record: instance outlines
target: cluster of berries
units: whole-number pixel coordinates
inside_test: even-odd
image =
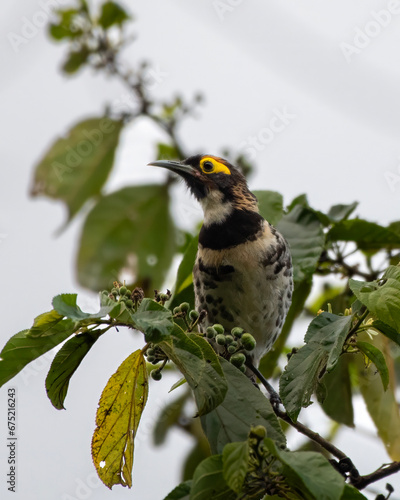
[[[216,344],[220,346],[225,346],[228,354],[230,362],[244,373],[246,370],[245,366],[246,358],[244,351],[251,351],[256,347],[256,342],[253,336],[249,333],[245,333],[243,329],[239,327],[235,327],[231,329],[230,333],[227,333],[222,325],[218,324],[214,324],[213,326],[209,326],[206,330],[206,337],[210,340],[215,340]]]
[[[141,302],[144,297],[144,291],[140,288],[136,288],[132,291],[130,290],[124,285],[116,281],[115,281],[110,293],[106,289],[102,293],[106,295],[114,301],[123,302],[127,308],[131,308],[136,307]]]

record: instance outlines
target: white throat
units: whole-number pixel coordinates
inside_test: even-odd
[[[233,211],[233,206],[231,202],[226,202],[222,203],[223,195],[220,191],[212,190],[206,197],[200,200],[201,205],[203,209],[204,215],[204,225],[208,226],[212,224],[222,224]]]

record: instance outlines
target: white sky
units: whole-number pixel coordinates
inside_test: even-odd
[[[267,137],[270,120],[284,109],[290,117],[281,131],[267,144],[262,142],[256,155],[257,171],[250,180],[251,188],[280,190],[287,202],[300,193],[307,191],[311,204],[322,211],[337,203],[360,201],[358,215],[383,223],[399,218],[400,182],[400,65],[398,61],[400,14],[384,13],[393,2],[372,0],[321,2],[314,0],[264,2],[260,0],[222,0],[227,9],[221,19],[213,1],[160,0],[133,5],[138,40],[124,55],[129,64],[147,58],[166,75],[154,91],[159,98],[180,90],[188,97],[200,89],[207,98],[197,120],[186,120],[180,135],[188,151],[218,154],[224,145],[238,151],[249,145],[249,137]],[[49,309],[52,297],[61,292],[82,292],[81,306],[94,307],[94,297],[78,288],[74,273],[74,259],[82,220],[75,221],[58,239],[54,234],[67,216],[62,206],[46,199],[32,200],[28,196],[34,165],[56,137],[81,118],[100,114],[105,102],[117,102],[126,92],[118,83],[91,75],[88,71],[68,80],[57,70],[63,58],[63,47],[49,42],[43,27],[15,52],[9,40],[10,32],[20,35],[24,24],[43,18],[43,8],[38,0],[3,1],[0,25],[2,167],[0,171],[0,263],[1,345],[13,334],[31,325],[33,317]],[[72,379],[66,402],[67,411],[58,412],[49,405],[43,385],[50,359],[41,361],[5,386],[18,388],[18,493],[11,498],[31,500],[94,498],[101,500],[110,498],[161,499],[178,483],[181,459],[192,445],[180,432],[173,432],[166,448],[150,448],[152,421],[175,379],[171,376],[151,385],[149,402],[139,429],[140,438],[135,455],[133,492],[115,486],[112,493],[102,486],[79,491],[78,483],[94,477],[90,454],[90,442],[98,398],[107,380],[129,353],[143,344],[126,331],[99,340]],[[117,168],[107,186],[110,191],[124,185],[162,180],[163,172],[145,168],[154,157],[153,141],[161,135],[146,122],[141,122],[126,128],[117,157]],[[354,458],[362,473],[370,472],[389,459],[380,444],[367,437],[361,443],[351,430],[341,432],[338,444]],[[176,217],[181,226],[200,218],[200,210],[181,186],[176,189]],[[5,416],[6,389],[0,390],[0,498],[10,498],[5,487]],[[340,44],[354,44],[354,36],[361,48],[346,60]],[[370,427],[362,405],[358,405],[357,420],[365,429]],[[389,481],[398,488],[394,498],[400,498],[400,479],[392,476]],[[318,412],[318,422],[312,427],[324,428]],[[163,480],[154,481],[155,469]],[[310,421],[306,411],[302,420]]]

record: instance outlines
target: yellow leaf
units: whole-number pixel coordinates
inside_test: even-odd
[[[137,350],[128,357],[111,377],[103,391],[100,399],[96,417],[96,427],[92,440],[92,458],[98,474],[103,483],[111,489],[114,484],[132,487],[132,475],[134,444],[134,440],[141,416],[148,397],[148,379],[145,360],[141,350]]]
[[[374,364],[371,362],[367,368],[363,356],[359,355],[356,361],[360,389],[370,415],[377,429],[379,436],[386,448],[387,453],[391,459],[396,461],[400,460],[400,415],[398,406],[395,395],[395,378],[393,357],[390,354],[390,341],[382,335],[377,335],[373,340],[374,346],[381,350],[385,357],[390,376],[389,388],[385,391],[382,384],[381,378]],[[366,333],[357,335],[359,340],[370,340]]]

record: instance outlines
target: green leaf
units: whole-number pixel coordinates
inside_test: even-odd
[[[164,499],[165,500],[190,500],[190,495],[192,480],[182,483],[173,489]]]
[[[59,41],[65,38],[70,38],[72,39],[81,36],[83,32],[74,22],[74,18],[79,14],[79,9],[67,9],[65,10],[57,10],[56,13],[60,18],[58,24],[53,23],[49,25],[49,35],[55,40]]]
[[[92,440],[92,458],[98,474],[103,483],[111,489],[114,484],[132,487],[132,476],[134,441],[141,416],[148,397],[148,380],[146,366],[146,362],[141,350],[137,350],[127,358],[109,380],[101,396],[96,416],[96,427]]]
[[[393,328],[396,332],[400,332],[400,267],[396,266],[389,266],[380,282],[364,282],[353,280],[349,280],[349,286],[358,299],[367,307],[369,311],[381,321]]]
[[[146,342],[152,342],[157,343],[165,340],[165,338],[170,337],[171,333],[174,328],[174,324],[171,311],[160,304],[149,298],[142,299],[142,301],[136,313],[132,314],[132,318],[136,329],[142,331],[145,335]]]
[[[160,343],[160,347],[173,362],[185,377],[194,394],[199,416],[211,411],[216,407],[224,400],[227,390],[227,386],[223,370],[214,351],[208,342],[197,334],[191,333],[187,334],[176,324],[174,329],[171,333],[172,339]]]
[[[120,132],[123,126],[122,121],[114,121],[107,117],[87,119],[74,125],[65,136],[56,140],[36,167],[32,192],[33,196],[44,195],[54,199],[62,200],[67,205],[70,221],[87,200],[99,194],[107,179],[113,165],[115,152],[118,144]]]
[[[102,333],[101,331],[94,331],[80,334],[67,341],[57,353],[52,363],[46,379],[46,389],[48,397],[56,409],[64,409],[64,401],[67,394],[70,379],[75,372],[86,355]]]
[[[276,225],[282,217],[283,213],[283,198],[281,194],[277,192],[273,191],[259,191],[257,190],[252,193],[257,197],[260,214],[272,225]]]
[[[192,485],[190,496],[190,500],[235,500],[237,497],[235,493],[228,487],[224,479],[223,472],[223,464],[221,455],[215,455],[204,460],[197,468],[193,476]]]
[[[61,294],[54,297],[52,302],[55,312],[63,317],[67,317],[76,321],[79,321],[87,319],[96,319],[104,317],[118,309],[119,311],[119,305],[107,297],[104,297],[101,293],[100,297],[101,305],[100,310],[96,313],[84,313],[77,304],[77,294]]]
[[[183,395],[164,406],[160,413],[158,414],[156,422],[153,431],[153,441],[156,446],[158,446],[164,443],[168,433],[175,424],[177,424],[182,414],[184,406],[188,399],[188,394],[186,391]]]
[[[329,354],[327,365],[327,372],[331,371],[335,366],[343,349],[343,345],[350,330],[353,316],[339,316],[331,313],[323,312],[315,318],[310,324],[308,328],[304,339],[306,343],[312,341],[321,344]]]
[[[330,208],[327,215],[332,222],[339,222],[345,219],[347,219],[356,208],[358,206],[358,202],[354,202],[351,204],[346,204],[348,205],[341,204],[335,205]]]
[[[81,47],[80,51],[73,51],[69,52],[67,58],[62,65],[62,69],[65,73],[70,74],[76,73],[87,61],[90,55],[90,51],[85,47]]]
[[[227,443],[224,448],[222,453],[223,463],[223,475],[227,485],[236,493],[240,493],[242,490],[243,484],[249,468],[250,449],[248,441],[243,442]]]
[[[173,290],[173,295],[168,304],[169,308],[172,310],[183,302],[188,302],[193,309],[195,301],[194,296],[193,277],[192,273],[198,249],[198,236],[194,236],[188,245],[178,269],[176,281]]]
[[[291,212],[283,216],[277,225],[278,229],[288,241],[292,257],[294,282],[298,283],[311,277],[316,268],[325,243],[325,236],[319,219],[311,209],[300,205],[296,205]]]
[[[326,458],[319,453],[310,451],[297,451],[293,452],[280,450],[271,439],[265,438],[264,443],[272,454],[275,456],[284,464],[283,475],[288,482],[299,490],[304,494],[306,499],[331,500],[340,500],[345,486],[344,477],[333,468]]]
[[[58,331],[50,336],[43,336],[34,338],[27,336],[28,330],[24,330],[11,337],[4,347],[0,354],[0,387],[5,383],[12,378],[19,372],[29,363],[50,350],[73,334],[75,330],[75,324],[72,320],[66,319],[57,324]]]
[[[398,248],[400,244],[400,234],[397,234],[389,229],[368,221],[360,219],[353,219],[342,221],[334,225],[327,234],[327,241],[352,241],[356,242],[359,248],[363,250],[378,250],[382,248]]]
[[[120,5],[115,2],[111,1],[106,1],[102,6],[101,15],[99,19],[99,23],[104,29],[108,29],[110,26],[117,25],[122,25],[126,21],[130,19],[130,17],[124,9]]]
[[[196,424],[192,426],[188,429],[191,434],[198,437],[196,433],[199,431],[201,435],[200,439],[196,441],[194,445],[190,450],[183,460],[181,476],[183,480],[187,480],[192,478],[197,467],[202,461],[210,456],[210,452],[208,442],[204,435],[202,434],[201,429],[201,425],[199,429],[196,425],[201,423],[196,419]]]
[[[301,408],[309,405],[313,393],[317,387],[325,370],[329,371],[334,368],[342,351],[343,345],[351,326],[352,316],[339,316],[328,313],[321,313],[309,325],[305,338],[306,345],[292,355],[280,379],[280,395],[287,411],[292,420],[296,421]]]
[[[179,158],[180,156],[175,146],[169,144],[163,143],[157,143],[157,160],[175,160]]]
[[[345,484],[345,487],[342,495],[341,500],[368,500],[361,492],[354,487],[348,484]]]
[[[226,443],[246,441],[251,427],[262,425],[267,429],[267,435],[279,445],[285,446],[286,440],[276,416],[269,401],[258,388],[253,385],[249,378],[225,359],[221,359],[221,364],[223,368],[228,385],[228,391],[223,402],[213,411],[201,418],[202,426],[210,444],[212,453],[221,453]]]
[[[381,377],[382,382],[384,390],[386,391],[388,387],[389,383],[389,373],[385,358],[382,352],[372,344],[368,342],[359,341],[355,343],[358,348],[368,359],[374,363]]]
[[[78,255],[78,280],[81,285],[94,290],[109,288],[122,270],[133,275],[136,282],[147,285],[147,289],[160,288],[172,261],[176,246],[176,230],[169,212],[169,189],[163,185],[143,185],[145,186],[127,187],[102,198],[89,213],[84,225]]]
[[[385,392],[380,376],[376,373],[376,369],[374,365],[365,366],[364,356],[360,356],[353,357],[357,370],[359,387],[367,407],[369,413],[377,429],[379,437],[386,446],[386,450],[391,459],[396,461],[400,460],[400,418],[399,409],[395,393],[395,389],[391,383]],[[393,358],[390,353],[389,341],[383,336],[376,336],[374,340],[376,347],[384,353],[385,359],[390,372],[394,373],[394,365]],[[364,332],[358,334],[358,337],[362,342],[370,337]]]
[[[394,329],[390,327],[390,326],[379,320],[375,320],[371,325],[370,324],[371,328],[374,328],[378,330],[387,337],[400,346],[400,333],[399,333]]]
[[[322,401],[318,398],[325,413],[336,422],[341,423],[350,427],[354,427],[354,415],[352,401],[352,391],[348,364],[350,355],[345,354],[340,357],[334,370],[324,375],[322,379],[322,383],[325,387],[326,393],[324,400]]]
[[[57,311],[51,309],[51,311],[44,313],[40,315],[35,318],[33,326],[28,330],[26,335],[33,338],[38,337],[50,336],[55,334],[58,330],[58,324],[63,320],[64,315],[60,315]]]

